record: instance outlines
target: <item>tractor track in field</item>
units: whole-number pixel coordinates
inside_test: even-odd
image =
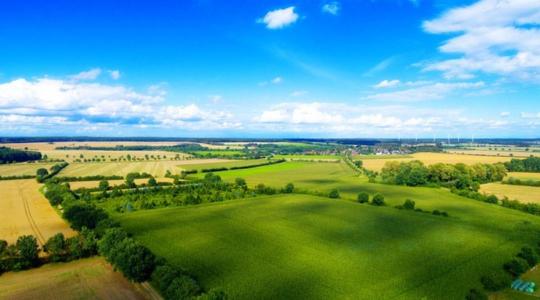
[[[18,187],[18,192],[23,203],[24,209],[25,214],[29,224],[37,239],[40,245],[42,246],[44,245],[46,241],[44,237],[36,223],[31,213],[30,206],[27,198],[24,194],[21,188],[22,187]]]

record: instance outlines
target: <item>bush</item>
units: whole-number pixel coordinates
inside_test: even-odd
[[[338,190],[337,189],[333,189],[329,192],[328,197],[333,199],[340,198],[340,195]]]
[[[406,199],[403,205],[403,207],[404,209],[413,210],[415,209],[415,203],[414,201],[410,199]]]
[[[365,192],[360,192],[362,193],[359,193],[357,197],[357,201],[360,203],[368,203],[369,201],[369,194]]]
[[[485,202],[495,204],[499,203],[498,202],[498,198],[494,195],[490,195],[486,197]]]
[[[464,299],[469,300],[488,300],[488,296],[482,291],[475,289],[471,289]]]
[[[382,194],[378,193],[376,194],[375,194],[372,200],[372,205],[379,206],[383,206],[385,204],[384,197]]]
[[[181,275],[173,279],[171,283],[165,291],[165,299],[191,299],[195,296],[199,294],[201,290],[196,281],[190,277],[185,275]]]
[[[65,209],[63,215],[70,223],[73,229],[80,230],[85,227],[93,230],[100,221],[108,218],[107,214],[103,209],[95,207],[96,206],[83,202],[79,202],[68,206]]]
[[[228,297],[223,291],[214,289],[212,290],[211,290],[207,293],[203,294],[196,298],[198,300],[226,300],[229,298]]]
[[[66,243],[64,235],[61,233],[59,233],[49,238],[45,244],[43,250],[49,254],[49,258],[52,262],[56,262],[63,261],[65,258],[66,253],[65,249],[65,245]]]
[[[511,284],[512,280],[511,276],[510,275],[506,273],[501,271],[501,272],[492,273],[492,274],[485,276],[481,277],[481,282],[485,289],[489,291],[498,291],[503,289],[507,287]]]
[[[529,265],[526,260],[525,260],[521,258],[517,257],[503,265],[504,269],[511,274],[516,277],[524,273],[528,270],[529,266]]]
[[[288,183],[283,190],[286,193],[292,193],[294,191],[294,187],[293,183]]]
[[[532,248],[528,247],[523,247],[519,253],[518,252],[518,257],[522,258],[523,259],[528,263],[530,267],[533,267],[539,262],[540,258],[538,255]]]
[[[39,262],[39,248],[37,240],[34,236],[29,235],[25,235],[19,237],[16,242],[16,247],[18,255],[20,259],[18,264],[17,269],[24,269],[36,266]]]

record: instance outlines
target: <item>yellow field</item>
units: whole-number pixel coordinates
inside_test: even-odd
[[[171,146],[183,143],[181,142],[143,142],[123,141],[113,142],[107,141],[105,142],[94,141],[90,142],[60,142],[48,143],[44,142],[34,143],[1,143],[0,146],[4,146],[12,148],[34,150],[40,151],[49,150],[53,150],[59,147],[75,147],[79,146],[102,147],[114,147],[118,145],[131,146],[137,145],[156,146]]]
[[[161,160],[167,160],[176,159],[177,155],[181,159],[187,159],[190,155],[182,153],[163,151],[135,151],[93,150],[42,150],[41,153],[47,155],[48,159],[62,159],[72,163],[74,160],[95,159],[109,161],[120,158],[127,159],[127,155],[130,155],[133,160],[139,160],[141,159],[146,160],[145,156],[148,155],[148,161]]]
[[[99,181],[80,181],[76,182],[69,182],[70,186],[73,190],[81,188],[95,188],[99,186]],[[108,180],[110,186],[114,186],[119,185],[125,183],[125,180]],[[146,183],[148,182],[148,178],[142,178],[134,180],[137,185],[141,184]],[[174,180],[171,178],[167,178],[163,177],[165,178],[157,178],[155,179],[159,182],[171,182]]]
[[[513,150],[488,150],[480,149],[470,150],[461,149],[457,150],[448,150],[447,152],[456,154],[479,155],[495,156],[516,157],[523,157],[536,156],[540,156],[540,152],[532,152],[521,150],[511,149]]]
[[[157,161],[129,162],[80,163],[75,163],[71,164],[61,171],[58,176],[81,176],[104,175],[117,175],[124,176],[132,172],[145,172],[157,177],[164,177],[167,170],[174,174],[179,174],[182,166],[186,166],[194,164],[212,163],[224,161],[228,161],[230,160],[214,159],[188,159],[190,160],[176,161],[165,161],[167,160]]]
[[[500,198],[505,196],[512,200],[518,200],[525,203],[531,202],[536,203],[540,203],[540,187],[525,186],[519,185],[512,185],[497,183],[489,183],[481,185],[480,192],[489,194],[493,194]]]
[[[535,180],[540,181],[540,173],[524,172],[509,172],[507,175],[506,179],[510,178],[510,177],[522,180]]]
[[[43,299],[47,300],[68,299],[160,299],[156,292],[147,285],[134,284],[125,279],[120,273],[114,271],[101,257],[90,258],[78,260],[67,263],[48,264],[36,269],[18,272],[10,272],[0,276],[0,299],[11,299],[24,300]]]
[[[0,181],[0,211],[1,215],[0,228],[0,239],[8,240],[8,243],[14,243],[19,236],[24,235],[34,235],[38,240],[41,245],[50,237],[60,232],[67,236],[72,236],[76,233],[70,229],[68,225],[57,213],[50,205],[47,199],[38,190],[40,186],[34,179],[28,179],[24,180],[16,180]]]
[[[41,168],[45,168],[49,169],[54,163],[14,163],[12,164],[0,164],[0,176],[4,176],[27,175],[35,175],[37,169]]]
[[[415,160],[421,160],[424,164],[429,165],[437,163],[462,163],[470,165],[476,163],[492,163],[509,161],[512,158],[508,157],[486,156],[443,153],[434,153],[426,152],[424,153],[415,153],[405,158],[386,159],[382,155],[380,159],[367,159],[363,160],[363,166],[369,170],[380,171],[386,162],[391,161],[403,161],[403,162]]]

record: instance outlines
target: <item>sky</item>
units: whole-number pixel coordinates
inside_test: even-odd
[[[456,137],[540,137],[540,1],[522,0],[347,0],[219,1],[215,0],[153,1],[20,1],[0,1],[0,136],[123,136],[293,138]]]

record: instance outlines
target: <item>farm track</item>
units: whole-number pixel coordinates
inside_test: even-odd
[[[45,244],[46,240],[41,232],[34,219],[31,212],[30,206],[28,202],[28,200],[20,186],[18,186],[18,192],[20,196],[20,198],[23,204],[26,217],[30,226],[36,237],[40,245],[42,246]]]

